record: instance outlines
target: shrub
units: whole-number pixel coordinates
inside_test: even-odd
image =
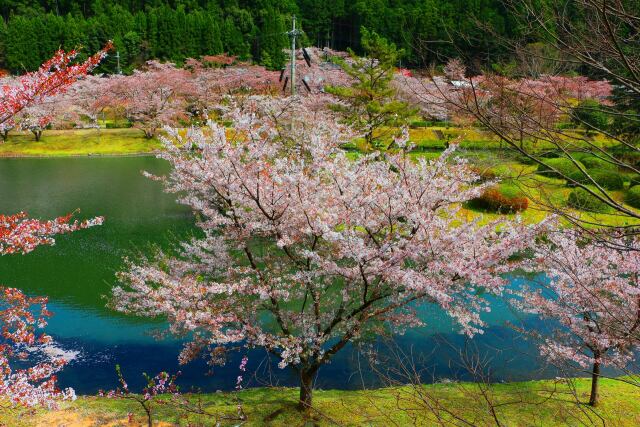
[[[587,155],[588,156],[577,157],[579,160],[588,170],[593,169],[617,170],[617,166],[607,161],[595,156],[591,156]]]
[[[557,124],[556,128],[560,130],[573,129],[575,126],[575,124],[571,122],[562,122]]]
[[[573,173],[577,172],[581,172],[573,161],[567,158],[551,158],[544,160],[545,165],[538,165],[538,172],[547,176],[561,177],[565,176],[569,176]],[[578,165],[584,168],[584,166],[581,162],[577,161]],[[556,173],[552,168],[558,171],[560,173]]]
[[[504,213],[513,213],[523,211],[528,208],[528,200],[526,197],[519,195],[517,187],[504,185],[492,187],[485,190],[482,195],[469,201],[469,206],[476,209],[484,210],[489,212]]]
[[[640,151],[632,149],[623,144],[619,144],[610,148],[609,150],[620,162],[635,166],[640,168]],[[635,140],[632,136],[631,141],[634,145],[640,144],[640,137],[636,137]]]
[[[615,171],[598,169],[591,170],[587,170],[592,179],[599,185],[605,189],[610,190],[620,190],[624,188],[624,180],[621,174]],[[591,182],[582,172],[576,171],[568,176],[573,180],[583,184],[590,184]]]
[[[585,190],[581,188],[577,188],[569,194],[568,201],[568,205],[573,208],[585,211],[600,213],[605,213],[610,211],[612,209],[608,205]]]
[[[630,188],[637,185],[640,185],[640,175],[635,175],[630,178],[630,182],[629,186]]]
[[[572,118],[576,124],[586,128],[588,131],[592,128],[601,129],[607,129],[609,122],[609,117],[597,100],[588,99],[583,101],[576,107],[572,110]]]
[[[132,123],[128,121],[119,121],[117,122],[108,122],[105,124],[105,128],[108,129],[128,128],[132,128]]]
[[[485,182],[487,181],[494,180],[497,178],[497,174],[490,168],[477,166],[473,166],[472,165],[471,170],[479,176],[481,182]]]
[[[410,122],[409,127],[412,128],[424,128],[432,126],[432,123],[428,121],[422,120],[418,120]]]
[[[626,196],[625,201],[630,205],[636,208],[640,208],[640,185],[636,185],[632,187],[631,187],[627,193]]]

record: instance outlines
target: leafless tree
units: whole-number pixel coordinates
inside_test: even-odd
[[[428,92],[430,96],[445,100],[451,115],[466,115],[518,155],[520,159],[545,171],[546,176],[535,175],[520,183],[538,205],[561,215],[576,225],[591,229],[614,228],[616,233],[638,234],[639,211],[628,204],[629,196],[614,195],[600,177],[579,160],[585,156],[596,158],[598,162],[630,177],[640,176],[640,6],[636,0],[553,0],[546,2],[530,0],[504,0],[522,27],[522,38],[518,40],[503,40],[521,66],[516,76],[487,71],[474,77],[465,72],[446,78],[433,74],[416,93]],[[545,191],[551,176],[561,179],[561,184],[580,189],[606,206],[618,219],[607,225],[598,215],[579,215]],[[597,103],[585,103],[580,109],[576,108],[576,96],[566,94],[570,91],[588,90],[583,99],[599,98]],[[554,157],[570,161],[572,174],[555,166]],[[591,77],[572,79],[558,74],[571,69]],[[563,121],[576,123],[582,130],[566,129],[558,124]],[[590,120],[585,112],[598,114],[602,120]],[[606,95],[605,84],[609,84],[614,96]],[[605,144],[596,135],[603,135],[609,143]]]

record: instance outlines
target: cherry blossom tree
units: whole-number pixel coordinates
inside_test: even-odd
[[[10,131],[15,128],[15,122],[12,120],[8,120],[3,123],[0,123],[0,138],[1,136],[3,142],[5,142],[8,140],[8,136]]]
[[[42,65],[37,71],[26,74],[9,82],[5,81],[0,90],[0,124],[10,120],[26,107],[36,104],[51,96],[62,93],[81,77],[85,75],[97,66],[113,45],[109,42],[102,50],[81,63],[77,64],[71,64],[78,52],[74,50],[67,52],[60,50],[49,60]]]
[[[52,314],[46,309],[47,298],[26,296],[19,289],[0,287],[0,320],[3,341],[0,345],[0,396],[11,406],[40,406],[53,407],[58,399],[73,399],[75,395],[72,389],[59,390],[56,385],[56,373],[67,363],[61,359],[51,359],[36,363],[28,368],[14,368],[14,361],[27,358],[30,348],[51,343],[51,337],[38,331],[46,326],[46,319]],[[50,97],[63,92],[73,83],[96,66],[105,55],[110,46],[79,65],[70,65],[70,61],[75,57],[75,52],[59,52],[36,72],[21,77],[12,84],[4,84],[0,90],[0,124],[12,124],[15,116],[24,110],[45,101]],[[24,212],[13,215],[0,215],[0,255],[29,253],[41,244],[51,245],[55,243],[53,236],[101,224],[103,218],[96,218],[82,222],[72,221],[73,214],[47,221],[29,219]]]
[[[433,83],[430,79],[417,76],[396,73],[392,82],[392,86],[396,89],[398,98],[417,108],[424,117],[444,121],[450,118],[452,111],[447,103],[440,94],[438,90],[453,90],[454,88],[446,84],[438,77],[437,83]]]
[[[540,347],[541,353],[553,362],[574,362],[585,368],[591,367],[592,385],[589,404],[595,406],[598,401],[598,382],[601,375],[601,367],[609,365],[624,369],[628,363],[634,359],[634,354],[640,347],[640,253],[636,250],[621,250],[622,247],[637,246],[638,243],[620,242],[614,247],[602,244],[575,230],[552,232],[536,246],[536,253],[531,264],[531,270],[546,272],[549,282],[538,289],[525,289],[521,305],[526,310],[546,318],[559,320],[560,326],[551,337],[546,337]]]
[[[320,367],[351,342],[356,342],[371,330],[381,332],[385,326],[402,329],[421,323],[413,308],[416,303],[438,304],[460,323],[462,331],[471,335],[480,332],[483,324],[479,313],[490,309],[477,287],[499,294],[506,282],[499,274],[509,269],[508,257],[524,248],[539,229],[508,220],[484,225],[459,222],[460,203],[479,195],[484,187],[463,160],[451,158],[452,148],[435,161],[412,161],[404,153],[388,154],[384,161],[377,152],[351,160],[340,147],[353,136],[334,121],[298,108],[289,116],[260,114],[264,108],[282,112],[282,101],[254,99],[257,108],[231,112],[235,132],[211,122],[208,127],[181,133],[169,129],[163,155],[175,168],[163,180],[168,191],[180,194],[180,201],[194,209],[202,220],[198,223],[205,236],[181,244],[175,256],[165,253],[140,260],[128,260],[128,269],[119,274],[122,284],[113,288],[112,305],[119,311],[148,316],[167,316],[172,332],[192,337],[179,357],[185,363],[203,352],[223,361],[225,345],[262,346],[279,359],[279,367],[293,366],[300,378],[300,408],[311,407],[313,382]],[[395,142],[403,147],[405,138]]]
[[[2,369],[0,376],[0,395],[7,399],[12,406],[19,405],[30,407],[37,406],[53,407],[58,399],[75,399],[74,389],[67,389],[62,391],[57,388],[55,374],[62,369],[66,361],[60,358],[37,363],[27,369],[12,369],[12,360],[26,359],[28,355],[27,348],[48,344],[52,341],[51,337],[37,330],[46,327],[46,320],[51,314],[47,309],[45,297],[28,297],[18,289],[1,287],[0,292],[1,305],[6,308],[0,310],[0,321],[2,325],[2,334],[3,342],[0,346],[0,365]]]
[[[38,406],[53,407],[59,399],[75,399],[73,389],[59,390],[56,384],[56,375],[68,361],[61,358],[46,359],[27,368],[13,368],[14,361],[28,359],[29,349],[51,343],[53,338],[41,331],[47,324],[47,319],[52,313],[48,311],[46,297],[29,297],[16,288],[0,287],[0,320],[3,341],[0,345],[0,396],[6,399],[11,406],[20,405],[29,407]],[[53,236],[57,234],[66,233],[101,224],[103,218],[96,218],[80,222],[72,221],[72,214],[49,221],[41,221],[27,218],[25,212],[14,215],[0,215],[0,255],[29,253],[42,244],[51,245],[55,243]]]
[[[206,121],[215,109],[219,109],[224,102],[224,98],[230,96],[237,98],[244,95],[269,94],[275,95],[279,92],[278,72],[270,71],[261,66],[244,64],[222,68],[215,68],[207,67],[197,61],[193,61],[192,66],[193,80],[196,90],[196,96],[191,107]]]
[[[177,68],[171,63],[165,64],[150,60],[146,65],[146,70],[137,70],[130,76],[115,76],[111,77],[103,92],[99,105],[114,108],[122,108],[128,120],[137,128],[143,131],[146,138],[151,139],[166,124],[175,124],[179,118],[187,118],[186,107],[188,97],[196,92],[189,71]]]
[[[98,117],[104,107],[99,101],[100,98],[105,92],[108,79],[101,76],[87,75],[74,84],[64,95],[62,99],[65,105],[64,113],[68,115],[75,123],[76,127],[89,128],[99,128],[98,121]]]
[[[456,59],[451,59],[444,68],[445,76],[431,75],[426,79],[413,80],[403,76],[405,87],[403,91],[413,95],[417,102],[425,107],[440,108],[444,107],[451,114],[468,114],[484,125],[492,129],[503,139],[513,141],[522,150],[524,139],[538,137],[544,140],[543,130],[555,128],[559,122],[576,102],[590,99],[605,103],[613,90],[607,81],[596,81],[583,77],[571,77],[543,75],[537,78],[524,78],[516,79],[494,74],[486,74],[470,77],[466,77],[464,64]]]
[[[584,111],[601,114],[605,123],[626,120],[625,113],[616,112],[624,105],[610,105],[615,99],[611,97],[614,87],[618,91],[633,94],[633,90],[615,80],[593,80],[583,77],[549,76],[516,79],[501,75],[489,73],[476,76],[465,75],[465,67],[458,61],[454,74],[444,79],[434,74],[429,78],[434,89],[424,85],[414,92],[428,104],[430,98],[420,95],[420,89],[440,99],[455,114],[469,118],[495,135],[501,142],[524,158],[566,180],[569,185],[580,188],[618,214],[632,221],[640,218],[638,212],[628,206],[620,199],[612,196],[602,183],[598,176],[582,166],[578,159],[580,155],[598,158],[600,162],[612,168],[640,174],[639,166],[632,160],[637,154],[638,148],[634,141],[635,135],[613,129],[585,119],[579,112]],[[577,226],[587,229],[593,220],[579,216],[556,201],[540,186],[538,190],[537,204],[563,216]],[[550,150],[555,156],[564,158],[573,164],[578,173],[563,173],[548,161]],[[596,132],[602,134],[616,146],[607,148],[591,136]],[[587,129],[586,133],[573,130],[559,125],[570,120]],[[633,128],[633,113],[629,113],[627,125]],[[616,227],[597,220],[601,226]],[[588,106],[585,108],[574,108],[576,104]],[[593,101],[586,105],[580,101]],[[633,229],[627,229],[627,233],[634,233]]]
[[[32,132],[36,141],[40,141],[43,133],[45,129],[52,125],[57,121],[62,119],[63,109],[63,104],[60,97],[56,96],[39,103],[35,105],[24,108],[18,115],[16,119],[20,130]]]

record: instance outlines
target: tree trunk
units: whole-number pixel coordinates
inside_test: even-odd
[[[154,129],[143,129],[144,134],[146,139],[151,139],[155,136],[156,132],[156,131],[155,127]]]
[[[3,130],[2,135],[2,142],[6,142],[8,138],[9,130]]]
[[[589,403],[590,406],[596,406],[598,402],[598,392],[600,373],[600,362],[597,358],[593,365],[591,391]]]
[[[302,368],[300,372],[300,392],[298,408],[301,410],[309,410],[312,405],[313,383],[314,376],[316,372],[316,369]]]
[[[33,132],[35,136],[35,140],[38,142],[40,141],[42,133],[42,131],[33,131]]]

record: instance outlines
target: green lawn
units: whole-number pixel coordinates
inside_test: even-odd
[[[383,426],[392,425],[437,425],[436,413],[446,425],[465,425],[461,422],[446,424],[458,417],[475,426],[495,425],[486,400],[493,402],[497,417],[503,425],[516,426],[597,425],[640,426],[640,388],[617,380],[603,379],[601,386],[601,404],[595,409],[580,403],[588,399],[590,380],[577,378],[570,387],[565,381],[533,381],[521,383],[496,384],[490,387],[483,396],[478,385],[453,383],[412,387],[408,386],[365,391],[316,391],[311,420],[306,420],[296,409],[297,390],[285,388],[265,388],[251,389],[236,393],[201,394],[199,398],[207,412],[219,416],[234,416],[239,400],[247,417],[246,426],[272,425],[289,427],[311,425],[325,426],[336,425],[354,426],[359,425]],[[60,410],[52,412],[39,411],[35,415],[17,414],[0,416],[0,422],[6,422],[8,426],[59,425],[140,425],[144,420],[142,411],[134,402],[93,397],[80,397],[76,402],[63,404]],[[186,416],[170,406],[157,406],[158,410],[155,419],[158,425],[193,425],[214,426],[214,418],[197,415]],[[219,418],[221,425],[239,425],[237,421],[225,421]],[[127,413],[133,413],[134,423],[128,424]]]
[[[11,132],[7,142],[0,144],[0,156],[77,156],[90,155],[129,155],[153,152],[161,148],[157,139],[146,140],[140,130],[129,128],[127,129],[99,129],[49,130],[44,131],[41,140],[37,143],[32,133]]]

